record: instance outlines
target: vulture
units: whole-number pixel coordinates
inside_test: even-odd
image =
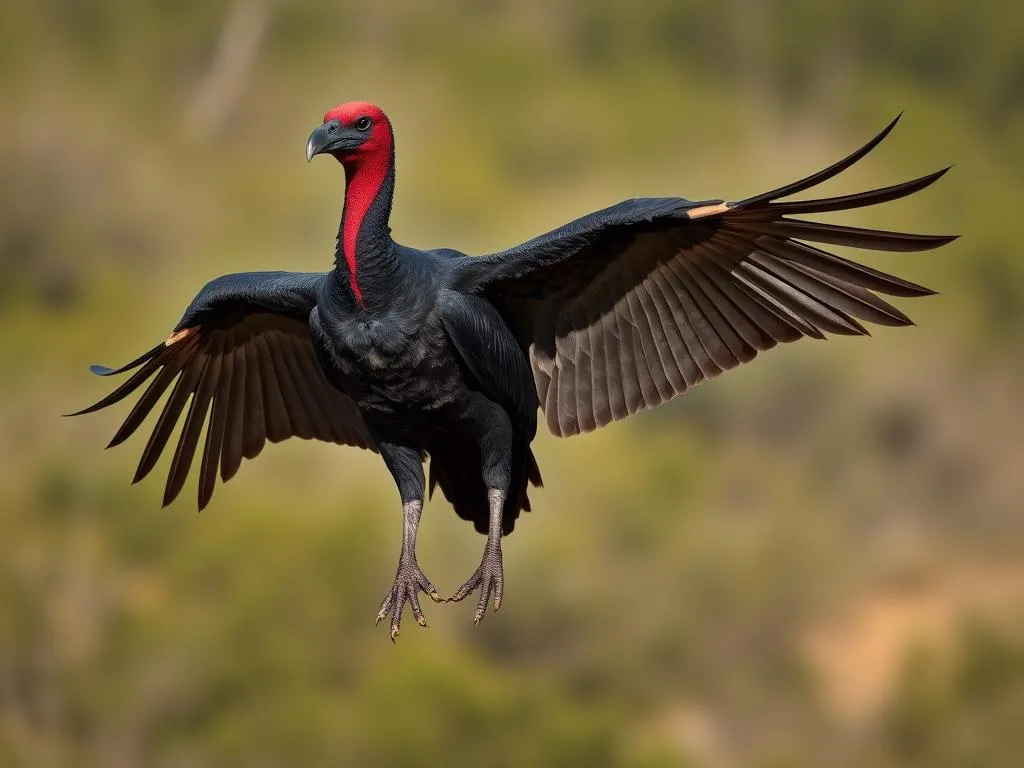
[[[458,515],[487,537],[479,567],[448,599],[458,601],[478,592],[474,622],[483,620],[490,600],[497,611],[503,598],[502,541],[529,505],[528,488],[542,484],[532,445],[540,420],[559,438],[585,433],[664,403],[782,343],[834,334],[866,335],[866,324],[906,326],[912,321],[882,296],[917,297],[932,290],[834,254],[828,246],[899,252],[930,250],[950,242],[955,236],[914,234],[833,224],[802,218],[890,202],[924,190],[949,169],[883,188],[845,195],[792,199],[845,171],[882,142],[900,118],[843,160],[793,183],[734,202],[673,197],[631,199],[587,215],[507,250],[475,257],[452,249],[421,250],[394,242],[389,225],[395,179],[395,145],[392,124],[381,109],[367,102],[348,102],[329,110],[306,144],[307,161],[320,154],[336,158],[345,173],[344,201],[332,267],[324,273],[250,272],[219,276],[200,290],[165,340],[121,368],[91,367],[95,374],[128,378],[83,414],[132,398],[131,409],[110,443],[121,444],[157,411],[133,481],[150,474],[180,422],[162,500],[169,505],[181,491],[198,452],[198,508],[208,505],[219,475],[225,482],[269,443],[298,436],[379,452],[399,491],[404,523],[397,572],[376,617],[390,620],[390,638],[396,639],[405,606],[426,627],[419,594],[445,602],[417,564],[416,541],[425,494],[439,487]]]

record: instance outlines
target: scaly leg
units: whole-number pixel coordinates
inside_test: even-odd
[[[400,558],[394,583],[381,605],[376,619],[378,623],[387,617],[391,617],[390,637],[394,643],[398,635],[404,606],[408,603],[418,624],[423,627],[427,625],[417,597],[422,590],[436,602],[443,602],[431,582],[425,577],[418,565],[416,555],[416,538],[423,506],[424,477],[421,452],[406,445],[378,436],[378,445],[381,455],[396,481],[402,501],[403,517],[403,536]]]
[[[422,500],[413,500],[403,503],[403,541],[399,563],[394,584],[382,603],[376,619],[377,624],[389,615],[392,617],[390,635],[393,642],[399,634],[402,613],[407,601],[418,624],[423,627],[427,626],[417,595],[422,591],[427,594],[436,602],[443,601],[432,584],[424,575],[418,565],[415,552],[417,531],[422,509]]]
[[[450,600],[460,601],[479,588],[480,596],[474,618],[474,625],[483,620],[491,593],[494,595],[494,611],[500,608],[503,592],[503,571],[501,541],[501,527],[504,503],[506,495],[504,491],[492,488],[488,491],[489,513],[489,528],[481,562],[471,578],[462,585]]]

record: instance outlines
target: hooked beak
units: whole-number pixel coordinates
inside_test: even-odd
[[[307,162],[310,162],[314,156],[325,151],[334,139],[334,134],[329,131],[329,123],[325,123],[314,130],[309,136],[306,147],[306,156]]]
[[[332,120],[317,127],[309,136],[306,147],[306,157],[308,162],[316,155],[326,153],[345,153],[355,150],[363,143],[366,137],[351,128],[343,126],[338,120]]]

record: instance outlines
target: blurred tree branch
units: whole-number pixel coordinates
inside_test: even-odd
[[[234,0],[225,18],[211,64],[195,91],[185,113],[185,128],[189,135],[201,142],[207,141],[217,134],[224,124],[246,83],[257,59],[273,13],[273,0]]]

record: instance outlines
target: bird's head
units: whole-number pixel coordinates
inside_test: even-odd
[[[393,146],[393,138],[389,120],[380,108],[368,102],[348,102],[331,109],[324,116],[323,123],[310,134],[306,148],[307,161],[317,154],[331,154],[344,165],[357,167],[370,158],[390,157]]]

